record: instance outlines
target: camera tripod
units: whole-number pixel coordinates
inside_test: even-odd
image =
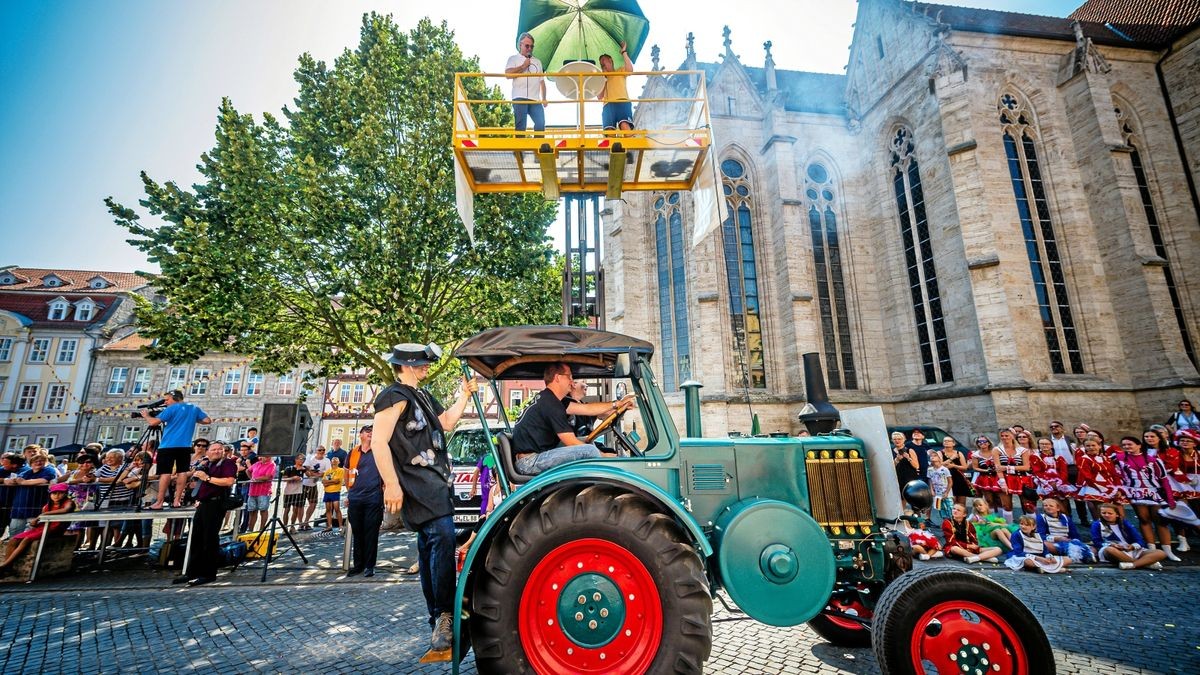
[[[147,426],[132,449],[133,453],[126,453],[123,463],[116,476],[103,493],[97,495],[96,510],[102,510],[116,485],[126,478],[132,466],[133,459],[141,453],[147,442],[156,441],[156,446],[161,443],[162,433],[162,426]],[[134,511],[140,513],[142,509],[142,500],[149,477],[150,465],[145,465],[142,469],[138,487],[135,491],[133,497]]]

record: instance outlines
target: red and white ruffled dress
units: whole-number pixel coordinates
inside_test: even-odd
[[[1163,459],[1168,472],[1167,481],[1173,492],[1176,499],[1191,500],[1200,498],[1200,452],[1193,452],[1190,457],[1183,456],[1182,451],[1171,449]]]
[[[1067,465],[1063,457],[1052,454],[1048,455],[1034,454],[1030,456],[1030,468],[1036,490],[1039,495],[1044,498],[1051,497],[1067,499],[1073,498],[1077,491],[1076,487],[1066,482],[1067,472]]]
[[[1085,454],[1081,454],[1077,459],[1077,482],[1078,488],[1077,497],[1086,501],[1103,502],[1125,502],[1124,497],[1120,489],[1115,469],[1106,457],[1098,454],[1094,456]]]
[[[976,450],[972,452],[972,456],[976,461],[979,468],[973,480],[976,490],[996,493],[1002,491],[999,481],[1000,477],[998,476],[990,454],[985,455]]]

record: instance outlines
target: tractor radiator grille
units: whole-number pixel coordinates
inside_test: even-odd
[[[857,450],[808,451],[806,461],[807,481],[813,518],[822,526],[839,528],[850,526],[868,528],[874,522],[868,488],[866,467]]]
[[[690,469],[690,481],[692,491],[720,491],[726,489],[726,473],[724,464],[691,464]]]

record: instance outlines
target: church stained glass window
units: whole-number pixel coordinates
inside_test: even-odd
[[[765,389],[767,385],[760,310],[760,291],[752,224],[751,189],[744,166],[738,160],[728,159],[721,163],[723,190],[728,206],[728,215],[722,226],[722,241],[729,292],[729,303],[734,343],[734,379],[741,388]]]
[[[657,197],[654,201],[654,227],[657,257],[657,272],[659,311],[661,338],[659,358],[663,372],[663,391],[677,391],[680,384],[690,378],[690,346],[686,290],[687,284],[680,195],[677,191]]]
[[[1166,262],[1162,267],[1166,286],[1186,353],[1193,366],[1197,366],[1197,359],[1176,281],[1172,269],[1165,240],[1156,211],[1145,164],[1141,155],[1142,142],[1134,127],[1134,120],[1118,106],[1115,111],[1126,144],[1132,147],[1131,160],[1143,208],[1156,254]]]
[[[1075,326],[1056,234],[1050,215],[1049,200],[1038,157],[1037,144],[1037,131],[1026,103],[1014,94],[1006,93],[1000,98],[998,110],[1009,172],[1025,244],[1052,371],[1059,374],[1084,372],[1083,362],[1079,339]]]
[[[890,144],[890,169],[898,212],[907,273],[913,307],[917,339],[926,385],[954,381],[950,357],[931,239],[917,159],[913,153],[915,148],[911,131],[903,127],[896,130]]]
[[[808,217],[812,240],[815,277],[828,386],[833,389],[858,389],[852,344],[852,337],[846,293],[837,208],[837,187],[829,170],[823,163],[815,162],[808,165],[805,178],[808,203]]]

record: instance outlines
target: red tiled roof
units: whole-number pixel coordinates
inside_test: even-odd
[[[32,321],[32,325],[40,327],[73,328],[81,328],[106,320],[120,301],[118,297],[111,294],[106,295],[93,289],[89,292],[64,293],[60,292],[44,293],[12,292],[6,288],[0,291],[0,309],[17,313]],[[97,309],[89,321],[76,321],[74,303],[89,297],[96,303]],[[64,320],[49,320],[50,302],[57,297],[62,297],[72,303]],[[47,290],[60,291],[62,287]]]
[[[153,340],[146,338],[135,332],[122,338],[113,341],[102,347],[102,351],[137,351],[149,346],[153,343]]]
[[[1200,0],[1087,0],[1069,16],[1073,19],[1108,24],[1133,40],[1163,46],[1195,27],[1200,21]]]
[[[1075,41],[1073,20],[1069,18],[1055,17],[919,2],[910,2],[910,6],[915,11],[948,25],[954,30],[1016,36]],[[1126,46],[1139,46],[1099,23],[1080,20],[1084,35],[1099,44]]]
[[[7,273],[17,277],[17,283],[0,287],[1,291],[38,291],[54,293],[74,292],[109,293],[131,291],[146,285],[148,281],[136,273],[107,271],[39,268],[25,268],[14,266],[0,269],[0,277]],[[87,283],[98,275],[113,284],[102,289],[91,289]],[[63,280],[63,284],[55,287],[47,287],[43,285],[43,277],[52,274]]]

